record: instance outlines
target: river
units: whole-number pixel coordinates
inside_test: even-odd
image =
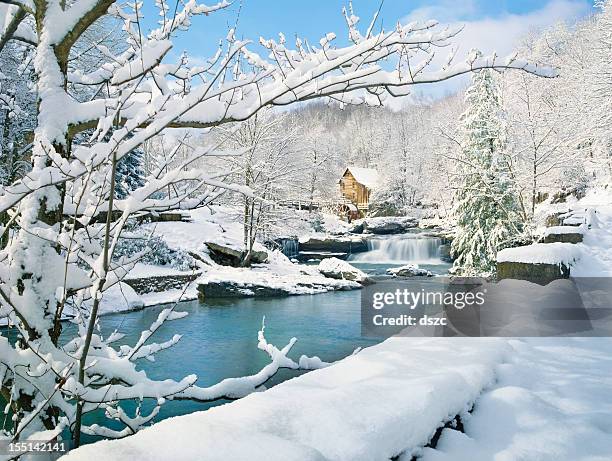
[[[254,374],[268,362],[268,356],[257,349],[257,333],[261,326],[262,318],[266,317],[266,336],[269,342],[281,348],[294,336],[299,338],[290,355],[296,360],[302,354],[315,355],[326,361],[338,360],[352,353],[355,348],[373,345],[380,340],[360,337],[360,290],[324,293],[317,295],[276,298],[219,299],[201,303],[197,301],[182,302],[175,310],[189,312],[187,317],[166,323],[156,334],[156,341],[167,340],[178,331],[183,337],[173,348],[156,354],[156,362],[141,360],[141,366],[152,379],[180,379],[189,374],[197,374],[199,386],[211,385],[225,378]],[[438,274],[446,273],[450,265],[441,262],[438,256],[439,240],[414,234],[373,238],[368,252],[352,256],[350,263],[371,274],[381,276],[388,267],[394,267],[413,262]],[[106,316],[101,319],[102,332],[107,335],[114,330],[126,334],[123,343],[134,344],[142,331],[150,326],[164,306],[153,306],[143,310]],[[157,420],[205,409],[225,401],[206,404],[186,401],[168,401],[162,408]],[[291,378],[302,372],[282,370],[265,385],[269,387]],[[86,423],[98,422],[108,424],[100,415],[88,415]],[[63,334],[68,337],[74,333],[74,325],[66,324]]]

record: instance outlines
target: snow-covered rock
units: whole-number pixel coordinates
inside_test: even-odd
[[[348,233],[350,228],[350,225],[344,221],[341,220],[337,215],[333,214],[324,213],[320,213],[321,219],[321,226],[324,232],[335,235],[340,235]]]
[[[144,302],[140,296],[135,292],[133,288],[125,283],[121,282],[112,286],[112,287],[105,291],[99,308],[99,312],[101,315],[125,311],[136,310],[144,307]]]
[[[226,266],[218,266],[208,271],[196,281],[201,297],[245,297],[268,296],[281,296],[322,293],[328,291],[358,289],[362,286],[357,282],[346,279],[333,279],[326,277],[319,272],[316,267],[308,266],[302,266],[291,263],[280,251],[272,251],[269,256],[269,262],[265,264],[258,264],[248,268],[237,268]]]
[[[582,257],[582,244],[555,242],[557,243],[540,243],[519,247],[501,250],[497,255],[497,275],[499,279],[513,279],[530,280],[542,284],[546,284],[553,280],[570,277],[570,268]]]
[[[434,275],[432,272],[425,269],[419,268],[419,266],[415,264],[409,264],[400,267],[394,268],[389,268],[386,272],[391,275],[401,277],[409,277],[420,276],[431,277]]]
[[[343,253],[347,254],[368,251],[368,244],[365,238],[358,236],[334,236],[326,234],[313,234],[300,238],[299,243],[299,252],[318,252]]]
[[[552,226],[543,229],[540,233],[540,239],[542,243],[553,243],[557,242],[566,243],[579,243],[583,241],[583,231],[582,226]]]
[[[326,277],[337,279],[354,281],[363,284],[368,283],[370,280],[368,276],[362,271],[354,267],[345,261],[333,257],[322,260],[318,266],[318,271]]]
[[[245,250],[238,250],[229,246],[220,244],[213,242],[206,242],[205,245],[207,246],[210,257],[218,264],[236,267],[240,266],[245,256],[246,252]],[[263,263],[267,261],[268,257],[268,253],[262,249],[256,250],[254,249],[251,253],[251,263]]]
[[[366,218],[354,222],[350,232],[357,233],[367,233],[383,235],[404,233],[418,226],[419,222],[418,218],[407,216],[401,217],[378,217]]]
[[[564,264],[569,266],[576,262],[582,256],[582,246],[569,243],[537,243],[530,245],[504,249],[498,252],[497,257],[497,262],[516,262],[536,264]]]

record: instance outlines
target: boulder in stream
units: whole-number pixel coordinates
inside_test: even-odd
[[[391,275],[399,277],[413,277],[417,276],[426,277],[431,277],[434,275],[432,272],[425,269],[419,268],[419,266],[415,264],[409,264],[396,268],[389,268],[386,272]]]
[[[371,283],[370,278],[362,271],[354,267],[347,262],[336,258],[328,258],[321,261],[318,266],[319,272],[326,277],[343,280],[355,281],[363,285]]]

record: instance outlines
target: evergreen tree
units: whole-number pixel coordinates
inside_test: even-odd
[[[458,271],[466,275],[494,274],[497,251],[510,245],[522,231],[519,202],[507,147],[507,131],[502,103],[498,87],[491,70],[483,70],[473,74],[473,83],[466,93],[467,110],[461,116],[463,139],[461,153],[461,180],[455,195],[454,215],[457,222],[458,230],[452,246],[452,251],[456,258],[455,266]]]
[[[144,186],[145,182],[144,157],[144,152],[140,149],[136,149],[120,160],[117,164],[115,190],[116,198],[122,199],[128,196],[130,192],[140,187]]]

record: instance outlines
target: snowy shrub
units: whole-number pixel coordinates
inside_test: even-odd
[[[146,264],[168,266],[178,270],[187,271],[195,266],[195,259],[182,249],[171,249],[161,237],[153,237],[148,239],[142,238],[122,238],[119,240],[113,256],[116,259],[133,256],[138,253],[145,251],[145,253],[139,261]]]
[[[324,224],[323,221],[322,216],[318,213],[317,213],[311,223],[312,227],[312,229],[316,232],[325,232]]]
[[[399,216],[403,214],[402,206],[403,200],[400,196],[401,194],[396,190],[387,187],[375,190],[372,194],[370,207],[368,211],[368,216],[375,217],[380,217]]]

